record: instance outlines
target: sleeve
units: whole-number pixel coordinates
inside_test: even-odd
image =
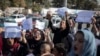
[[[48,29],[49,27],[51,29],[53,33],[57,32],[59,29],[58,28],[54,28],[52,25],[52,23],[53,22],[49,21]]]

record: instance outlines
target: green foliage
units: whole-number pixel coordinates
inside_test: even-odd
[[[97,1],[95,0],[68,0],[68,3],[71,8],[73,4],[74,5],[75,5],[74,9],[83,9],[88,10],[92,10],[98,6],[97,3]]]
[[[31,8],[35,11],[40,11],[42,7],[50,7],[50,2],[47,0],[0,0],[0,8],[4,10],[6,7],[24,7]],[[35,5],[34,3],[35,1]]]
[[[53,0],[52,2],[54,7],[62,7],[64,2],[64,0]]]
[[[41,9],[41,5],[37,3],[35,3],[34,5],[33,3],[32,10],[35,12],[42,10]]]
[[[97,7],[97,3],[98,5],[97,0],[67,0],[67,6],[68,8],[79,9],[92,10]],[[64,0],[53,0],[53,5],[56,7],[62,7],[64,2]]]
[[[0,3],[0,7],[3,11],[6,7],[10,6],[10,4],[9,0],[1,0]]]

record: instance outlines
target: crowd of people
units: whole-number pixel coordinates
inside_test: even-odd
[[[95,17],[93,17],[91,25],[92,25],[92,29],[90,31],[89,29],[90,25],[88,24],[87,23],[87,27],[83,29],[83,28],[80,27],[83,25],[79,25],[77,29],[79,30],[75,31],[77,30],[74,30],[75,24],[76,22],[71,18],[67,12],[65,12],[65,17],[63,17],[63,19],[60,23],[60,28],[56,28],[52,26],[51,17],[53,16],[49,13],[51,12],[48,12],[45,18],[46,22],[48,22],[48,24],[46,28],[47,29],[41,30],[37,28],[33,28],[30,32],[30,30],[23,31],[22,29],[21,34],[22,36],[19,38],[12,38],[14,37],[8,38],[4,38],[4,30],[3,32],[1,28],[0,31],[0,56],[100,56],[99,51],[100,53],[100,45],[97,46],[96,43],[95,39],[100,39],[100,21],[97,25],[96,22],[96,21]]]

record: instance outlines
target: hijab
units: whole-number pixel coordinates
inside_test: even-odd
[[[84,37],[83,49],[81,55],[82,56],[96,56],[96,51],[97,51],[96,47],[95,38],[91,31],[85,30],[80,30],[82,33],[83,31]],[[70,56],[75,56],[74,50],[72,46],[72,49],[70,53]]]

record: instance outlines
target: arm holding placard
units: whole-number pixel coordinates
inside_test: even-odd
[[[27,43],[27,39],[26,41],[25,34],[27,33],[23,32],[22,33],[22,37],[21,35],[20,41],[24,43]]]
[[[96,37],[99,37],[100,35],[99,30],[96,25],[96,19],[94,18],[92,19],[92,23],[93,27],[92,25],[92,31]]]
[[[97,28],[95,24],[96,23],[96,19],[94,18],[92,18],[92,32],[95,34],[97,32]]]
[[[49,42],[50,43],[53,48],[54,46],[54,45],[50,35],[51,31],[50,29],[45,29],[44,33],[45,37],[45,42]]]

